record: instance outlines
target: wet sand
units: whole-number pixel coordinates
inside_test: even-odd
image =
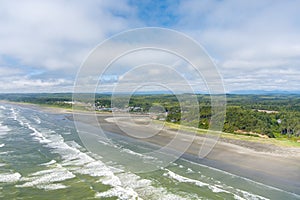
[[[235,140],[231,141],[227,139],[220,139],[207,156],[199,159],[198,154],[203,141],[207,137],[198,135],[194,138],[192,133],[186,132],[180,134],[178,146],[184,146],[184,143],[193,141],[189,147],[182,156],[183,158],[237,175],[251,180],[287,191],[300,194],[300,148],[285,148],[259,143]],[[150,137],[146,136],[151,134],[156,127],[152,128],[148,126],[142,125],[143,116],[136,116],[137,123],[133,123],[124,117],[120,116],[117,124],[111,114],[97,114],[97,118],[102,129],[109,132],[126,136],[161,146],[166,146],[175,136],[177,132],[166,127]],[[90,123],[89,115],[83,113],[85,117],[81,118],[81,122]],[[145,138],[135,138],[136,134],[140,136]],[[176,150],[181,150],[180,148]]]
[[[199,150],[205,137],[201,134],[193,138],[194,133],[184,132],[180,134],[179,140],[183,143],[193,141],[189,147],[182,156],[185,159],[218,169],[258,182],[300,195],[300,148],[287,148],[279,147],[274,145],[238,140],[220,138],[217,143],[207,156],[203,158],[198,157]],[[116,134],[120,134],[129,137],[138,139],[126,133],[143,134],[147,137],[147,132],[152,133],[153,131],[149,126],[145,128],[141,125],[143,122],[143,116],[135,116],[137,124],[129,122],[124,116],[117,125],[112,117],[112,114],[107,113],[103,114],[97,114],[97,119],[103,130]],[[147,142],[161,146],[165,146],[173,139],[177,132],[167,127],[150,137],[140,138],[139,140]],[[37,105],[17,103],[19,105],[35,109],[40,109],[46,112],[56,113],[60,114],[64,113],[68,119],[74,120],[70,110],[58,108],[53,108],[41,107]],[[77,112],[77,116],[80,115],[85,117],[80,117],[80,121],[95,126],[99,125],[91,123],[93,115],[88,112]],[[125,128],[125,131],[119,128]]]

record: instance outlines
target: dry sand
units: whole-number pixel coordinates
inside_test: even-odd
[[[272,145],[238,140],[220,139],[209,154],[204,158],[199,158],[198,155],[200,149],[203,141],[206,137],[197,135],[194,139],[193,133],[185,132],[180,134],[179,140],[183,143],[193,141],[182,157],[198,163],[203,164],[240,176],[265,184],[288,191],[298,194],[300,194],[300,148],[285,148]],[[143,127],[142,116],[135,116],[137,123],[132,122],[124,117],[114,118],[109,114],[98,114],[98,119],[102,129],[113,133],[120,134],[130,137],[137,138],[131,135],[133,134],[139,134],[143,137],[149,135],[154,132],[158,133],[150,137],[138,138],[140,140],[152,143],[161,146],[166,146],[175,136],[177,132],[166,127],[161,130],[157,132],[157,126],[151,127],[144,124],[144,129]],[[89,123],[89,118],[87,115],[84,119],[85,122]],[[115,119],[119,119],[117,125]],[[129,135],[125,133],[131,133]]]
[[[182,157],[192,161],[212,167],[265,184],[294,193],[300,194],[300,148],[290,148],[280,147],[273,145],[241,140],[228,139],[220,138],[210,153],[204,158],[199,158],[198,155],[202,143],[205,138],[203,135],[198,135],[194,138],[192,133],[186,132],[180,134],[180,140],[183,144],[186,142],[190,142],[192,137],[193,141]],[[156,127],[142,126],[143,122],[143,116],[135,116],[137,123],[133,123],[129,120],[121,116],[117,126],[112,115],[108,113],[103,114],[97,114],[97,118],[103,130],[113,133],[135,138],[131,135],[125,134],[128,132],[136,134],[140,134],[144,133],[144,137],[148,134],[153,133],[153,129],[161,129]],[[150,137],[138,138],[140,140],[152,143],[161,146],[165,146],[173,139],[177,132],[166,127]],[[41,109],[47,112],[63,114],[67,114],[67,118],[73,120],[70,110],[58,108],[52,108],[42,107],[31,104],[25,104],[17,103],[17,104],[37,109]],[[82,122],[96,126],[98,124],[91,124],[90,121],[91,114],[87,112],[77,112],[77,114],[86,116],[80,118]],[[119,129],[124,127],[126,131]]]

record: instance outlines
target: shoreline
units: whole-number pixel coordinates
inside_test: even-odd
[[[234,145],[254,151],[260,153],[271,154],[275,156],[296,157],[300,157],[300,144],[299,147],[281,145],[280,143],[274,144],[274,141],[271,142],[272,138],[254,138],[251,136],[235,135],[230,133],[226,133],[222,132],[219,137],[218,142],[226,143]],[[41,110],[49,113],[56,114],[71,114],[69,115],[78,114],[91,115],[91,111],[83,111],[79,110],[75,112],[71,109],[59,107],[36,104],[30,103],[18,102],[14,102],[1,100],[0,103],[12,104],[35,109]],[[183,132],[187,133],[191,132],[196,134],[196,137],[205,137],[205,133],[198,134],[200,133],[196,131],[208,131],[204,129],[199,129],[192,127],[187,127],[192,129],[184,130],[185,128],[184,126]],[[97,112],[97,117],[102,117],[109,118],[113,117],[112,113],[104,112],[103,113]],[[168,123],[164,125],[167,129],[173,131],[178,128],[174,127]],[[139,118],[144,115],[130,115]],[[71,119],[73,122],[73,117]]]
[[[205,158],[201,159],[198,157],[199,145],[206,138],[202,135],[197,134],[192,144],[185,152],[181,158],[220,170],[264,184],[289,192],[300,195],[300,148],[282,147],[261,143],[257,143],[241,140],[235,140],[220,138],[212,150]],[[107,119],[112,117],[112,113],[97,113],[97,118],[103,130],[135,139],[137,139],[128,135],[118,127],[116,123]],[[67,119],[73,120],[72,110],[63,108],[49,107],[34,104],[7,102],[1,102],[5,103],[27,107],[32,109],[36,109],[53,114],[65,114]],[[142,141],[148,142],[160,146],[165,146],[174,136],[174,130],[167,130],[171,127],[166,127],[162,134],[158,134],[150,138],[140,139]],[[125,120],[125,126],[132,131],[144,132],[146,130],[132,124],[130,124]],[[82,122],[94,126],[96,126],[89,121],[90,112],[76,111],[76,114],[84,114],[85,116]],[[180,136],[183,141],[190,137],[189,132],[185,132]],[[138,118],[142,116],[137,116]]]
[[[300,149],[282,148],[276,153],[271,151],[267,152],[261,150],[264,144],[258,144],[263,145],[255,150],[239,145],[219,140],[210,153],[202,159],[198,157],[199,145],[206,138],[197,135],[189,148],[185,152],[181,157],[193,162],[211,167],[260,183],[289,192],[300,195]],[[111,118],[111,115],[105,114],[99,114],[97,117],[102,129],[108,132],[121,135],[135,139],[137,139],[127,134],[115,123],[107,118]],[[171,141],[174,136],[174,131],[164,130],[161,132],[149,138],[138,139],[139,141],[143,141],[163,147]],[[127,131],[143,133],[147,132],[150,128],[142,129],[134,124],[130,125],[126,122],[125,124]],[[187,132],[180,135],[183,144],[191,135]],[[98,126],[95,124],[89,123],[88,115],[85,115],[84,119],[80,121],[80,122],[95,126]],[[294,150],[288,153],[290,154],[285,154],[285,149]],[[270,149],[268,145],[265,149]]]
[[[270,154],[274,156],[295,157],[300,157],[300,146],[298,147],[282,145],[279,143],[274,144],[274,141],[271,142],[272,138],[254,138],[251,136],[236,135],[222,132],[218,140],[218,143],[230,144],[238,146],[259,153],[263,153],[267,155]],[[1,100],[0,102],[9,104],[18,105],[35,109],[41,110],[49,113],[56,114],[71,114],[69,115],[78,114],[91,115],[91,111],[83,111],[79,110],[75,112],[71,109],[37,104],[18,102],[5,101]],[[197,130],[198,131],[208,131],[204,129],[199,129],[191,127],[188,127],[193,129],[183,130],[183,132],[187,133],[191,132],[196,133],[196,137],[205,137],[205,133],[198,134]],[[97,117],[104,117],[109,118],[113,116],[112,113],[104,112],[103,113],[97,112]],[[166,123],[166,128],[170,130],[176,131],[176,126],[174,129],[173,125],[168,125],[171,123]],[[140,117],[144,115],[133,115],[131,116]],[[71,119],[73,122],[73,115]]]

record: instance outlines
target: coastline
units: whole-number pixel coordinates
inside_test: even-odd
[[[17,102],[2,100],[0,100],[0,103],[16,105],[29,108],[40,110],[50,113],[57,114],[72,114],[72,109],[63,108],[59,107],[50,106],[39,104],[28,103],[22,102]]]
[[[205,137],[202,135],[197,135],[191,146],[190,146],[182,157],[190,161],[214,168],[261,183],[290,192],[300,195],[300,148],[294,148],[280,147],[273,145],[261,143],[257,143],[241,140],[235,140],[220,138],[218,142],[210,153],[204,158],[200,160],[198,156],[199,146]],[[57,114],[65,114],[68,119],[73,120],[72,114],[72,110],[62,108],[41,106],[34,104],[7,102],[2,102],[4,103],[17,105],[39,110],[50,113]],[[112,117],[112,114],[106,113],[97,113],[97,117],[102,129],[106,131],[130,137],[123,131],[112,121],[107,119]],[[140,139],[143,141],[151,143],[160,146],[165,146],[174,136],[174,130],[170,128],[166,127],[163,132],[163,134],[158,134],[150,138]],[[142,132],[139,126],[126,122],[126,126],[129,130]],[[76,112],[78,114],[84,114],[85,118],[82,122],[91,125],[95,125],[89,123],[89,112],[80,111]],[[190,137],[189,131],[181,135],[183,141]]]
[[[198,153],[201,147],[200,146],[205,138],[197,135],[191,145],[186,151],[183,157],[198,163],[213,167],[230,173],[256,181],[278,188],[295,193],[300,194],[300,176],[299,172],[300,168],[300,149],[288,148],[279,148],[273,151],[268,145],[239,141],[243,144],[238,144],[237,140],[235,144],[228,142],[230,141],[219,140],[210,153],[206,157],[202,159],[198,157]],[[153,136],[145,141],[156,144],[160,146],[165,146],[176,133],[166,129],[163,134]],[[184,143],[190,136],[188,132],[181,135],[181,139]],[[98,117],[100,122],[104,123],[105,117]],[[251,149],[246,147],[252,144],[254,147]],[[117,126],[111,123],[106,128],[113,126]],[[287,150],[291,151],[287,155]],[[104,129],[105,131],[105,125],[103,125]],[[119,132],[119,134],[125,134],[120,132]]]
[[[206,157],[202,159],[198,157],[199,148],[205,138],[205,137],[197,135],[189,148],[185,152],[181,157],[190,161],[211,167],[248,179],[279,189],[300,195],[300,148],[290,148],[278,147],[272,150],[273,146],[263,144],[251,143],[242,140],[240,145],[237,140],[235,145],[232,141],[224,140],[219,140],[210,153]],[[97,114],[97,117],[102,129],[111,133],[118,134],[136,139],[136,138],[126,134],[112,119],[112,114]],[[143,141],[163,147],[171,141],[175,134],[173,130],[165,130],[149,138],[138,139]],[[151,128],[143,129],[138,126],[126,122],[125,124],[127,131],[136,132],[146,132]],[[180,136],[183,143],[191,137],[190,133],[186,132]],[[85,115],[84,119],[79,122],[81,122],[96,126],[96,124],[89,123],[89,116]],[[254,145],[251,149],[248,147]]]

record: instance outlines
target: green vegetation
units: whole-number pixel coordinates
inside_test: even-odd
[[[37,93],[33,93],[21,94],[13,93],[11,94],[0,94],[0,100],[4,100],[16,102],[29,103],[36,104],[53,107],[69,108],[70,109],[72,108],[72,104],[68,103],[72,101],[72,94],[70,93]]]
[[[227,98],[226,118],[224,124],[223,131],[227,133],[244,136],[250,136],[258,138],[264,137],[275,138],[278,140],[296,142],[300,140],[300,95],[282,95],[278,94],[268,95],[237,95],[229,94],[225,97]],[[111,111],[114,109],[122,109],[131,112],[148,113],[154,106],[161,108],[161,113],[156,116],[159,119],[165,120],[174,124],[179,124],[184,121],[184,125],[201,129],[208,129],[212,115],[210,99],[210,95],[197,95],[199,106],[199,115],[200,119],[196,120],[185,113],[175,95],[134,95],[130,97],[129,105],[122,103],[122,99],[125,95],[114,96],[113,107],[111,101],[112,95],[95,94],[95,102],[85,102],[81,107],[87,109],[94,109],[102,111]],[[49,106],[53,106],[67,108],[72,108],[72,93],[63,93],[49,94],[45,93],[43,94],[1,94],[0,99],[12,101],[32,103]],[[190,94],[182,94],[178,97],[183,98]],[[128,106],[122,106],[123,104]]]

